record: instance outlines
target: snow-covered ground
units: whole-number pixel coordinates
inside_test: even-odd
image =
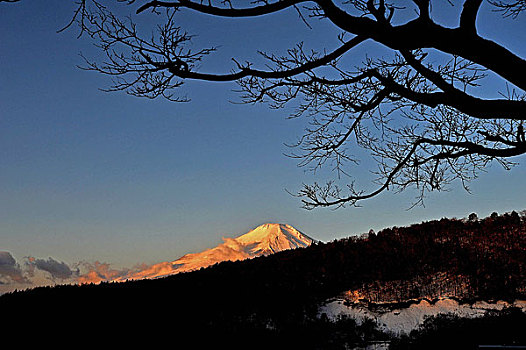
[[[348,316],[356,320],[359,325],[364,319],[370,319],[374,320],[380,329],[391,334],[396,335],[408,334],[408,333],[422,324],[427,316],[435,316],[441,314],[453,314],[463,317],[468,317],[470,318],[483,316],[488,310],[500,310],[512,306],[521,308],[526,313],[526,300],[517,300],[511,304],[504,301],[498,301],[494,303],[490,303],[482,301],[471,304],[459,304],[456,300],[446,297],[432,303],[426,300],[422,300],[413,304],[406,308],[388,310],[387,308],[383,310],[379,308],[373,311],[369,310],[365,304],[361,303],[348,304],[342,299],[337,299],[329,301],[318,310],[320,315],[325,313],[330,320],[336,320],[341,316]]]

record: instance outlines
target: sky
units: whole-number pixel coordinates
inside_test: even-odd
[[[294,160],[284,155],[290,151],[285,144],[293,143],[303,134],[304,120],[288,119],[291,109],[272,110],[266,105],[242,105],[234,83],[187,82],[179,93],[192,99],[187,103],[175,103],[160,99],[141,99],[121,93],[110,93],[99,90],[111,84],[107,77],[77,68],[84,63],[79,53],[96,58],[99,53],[86,37],[77,38],[78,30],[74,27],[60,33],[56,32],[70,21],[75,3],[58,0],[40,1],[23,0],[13,4],[0,3],[0,253],[0,274],[22,267],[40,270],[42,280],[57,279],[78,267],[95,265],[116,268],[174,260],[187,253],[198,252],[221,243],[223,237],[236,237],[266,222],[285,223],[318,240],[327,241],[380,229],[447,217],[465,217],[474,212],[483,217],[495,211],[500,213],[526,209],[525,192],[526,165],[522,164],[507,172],[495,164],[470,185],[471,193],[465,192],[458,183],[452,185],[449,192],[429,194],[423,206],[408,210],[417,193],[410,191],[399,194],[385,192],[355,208],[305,210],[298,199],[288,194],[301,188],[302,183],[312,183],[326,175],[307,172]],[[319,49],[335,47],[337,31],[327,23],[315,19],[310,30],[291,12],[248,20],[215,19],[186,11],[177,16],[181,25],[191,33],[199,34],[194,40],[195,45],[219,45],[219,51],[202,64],[203,71],[224,72],[233,69],[232,56],[241,61],[253,58],[257,50],[273,52],[286,49],[303,40]],[[479,30],[482,35],[501,42],[518,55],[525,57],[526,18],[504,19],[485,4],[479,20]],[[453,1],[457,7],[445,8],[435,5],[433,14],[445,25],[455,25],[452,14],[459,9],[461,1]],[[116,8],[125,14],[136,9],[121,3]]]

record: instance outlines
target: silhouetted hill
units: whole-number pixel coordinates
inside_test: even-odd
[[[306,248],[285,251],[271,255],[238,262],[224,262],[201,270],[158,279],[94,285],[44,287],[7,294],[0,297],[0,307],[3,317],[11,325],[23,324],[32,331],[48,331],[65,330],[72,332],[96,330],[100,340],[125,342],[144,337],[152,341],[169,339],[175,343],[191,340],[198,349],[222,343],[234,348],[250,348],[291,344],[308,348],[337,348],[338,341],[356,342],[384,337],[371,324],[358,326],[350,319],[334,326],[317,318],[317,307],[327,299],[351,290],[359,290],[367,286],[376,286],[375,294],[383,294],[382,288],[389,289],[389,296],[398,295],[400,303],[412,296],[421,296],[423,288],[429,288],[429,283],[420,283],[430,276],[442,273],[461,277],[458,283],[469,281],[469,288],[461,287],[463,299],[511,300],[526,296],[526,218],[515,213],[500,215],[496,214],[481,220],[442,219],[404,227],[394,227],[359,237],[352,237],[325,243],[318,242]],[[393,281],[406,281],[393,291]]]

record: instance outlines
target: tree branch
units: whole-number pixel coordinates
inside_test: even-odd
[[[378,166],[376,182],[379,186],[370,193],[355,190],[353,182],[347,186],[351,194],[347,195],[330,182],[326,187],[304,185],[300,194],[306,207],[354,205],[359,201],[375,196],[391,187],[399,191],[414,185],[420,192],[420,201],[426,191],[440,190],[457,178],[464,184],[478,175],[490,161],[495,160],[507,168],[513,163],[507,159],[526,153],[526,143],[522,121],[526,120],[526,95],[512,86],[499,98],[492,99],[474,95],[488,72],[501,76],[507,83],[526,91],[526,61],[495,42],[480,37],[476,30],[476,21],[482,0],[464,0],[459,28],[446,28],[432,21],[429,0],[411,0],[418,6],[419,16],[403,23],[391,24],[395,6],[383,0],[351,0],[351,13],[331,0],[257,0],[246,8],[234,8],[228,0],[218,3],[183,0],[146,2],[137,12],[166,8],[166,21],[150,39],[141,38],[131,18],[120,20],[96,1],[82,0],[73,20],[95,40],[106,56],[106,61],[100,63],[88,62],[88,68],[110,75],[116,79],[110,91],[123,90],[133,95],[151,98],[162,96],[173,100],[170,91],[190,79],[218,82],[238,81],[244,103],[270,102],[270,108],[279,108],[296,99],[302,99],[291,117],[306,116],[310,121],[296,146],[303,154],[291,155],[313,171],[329,162],[337,172],[347,174],[343,162],[358,162],[358,158],[347,153],[347,146],[351,144],[369,153]],[[344,32],[337,38],[343,43],[332,52],[306,51],[301,43],[282,56],[259,52],[268,63],[266,69],[255,69],[251,63],[241,64],[234,60],[237,68],[226,74],[201,73],[197,68],[202,58],[216,49],[211,48],[194,51],[188,48],[191,37],[177,26],[174,17],[183,8],[219,17],[250,17],[276,13],[309,1],[316,5],[306,9],[312,16],[328,20]],[[350,70],[341,58],[367,39],[395,51],[393,55],[374,59],[369,54],[359,67]],[[349,34],[355,36],[344,42],[343,37]],[[442,62],[443,55],[451,58]],[[516,0],[520,6],[524,0]]]
[[[474,30],[465,30],[465,28],[474,28],[475,19],[481,0],[467,0],[463,10],[463,18],[461,27],[453,29],[443,27],[427,19],[422,11],[430,6],[428,0],[416,0],[422,15],[416,19],[401,25],[393,26],[365,17],[352,16],[341,9],[331,0],[313,0],[323,11],[324,15],[339,28],[364,38],[370,38],[390,48],[397,50],[411,50],[421,48],[434,48],[476,62],[498,74],[526,92],[526,61],[515,55],[505,48],[492,41],[479,37]],[[138,9],[140,13],[149,8],[156,7],[181,8],[185,7],[202,13],[226,17],[243,17],[258,16],[278,12],[287,8],[310,0],[284,0],[244,9],[224,8],[206,5],[187,0],[178,0],[174,2],[159,1],[155,0],[147,3]],[[493,52],[492,56],[486,53]]]
[[[446,53],[456,55],[477,63],[491,70],[526,92],[526,61],[512,53],[508,50],[492,41],[480,37],[471,31],[466,31],[462,28],[446,28],[420,17],[404,24],[388,27],[368,18],[351,16],[339,8],[331,0],[317,0],[329,20],[345,31],[358,35],[368,37],[395,50],[410,50],[426,48],[434,48]],[[476,0],[474,0],[472,5],[468,6],[469,11],[464,15],[466,22],[469,14],[476,13]],[[487,52],[493,52],[489,56]]]
[[[363,37],[354,37],[332,52],[318,59],[307,62],[297,67],[286,70],[266,71],[258,70],[247,67],[240,67],[240,71],[229,74],[213,74],[176,70],[170,70],[175,65],[171,62],[165,63],[158,63],[159,67],[168,69],[173,73],[180,78],[201,80],[222,82],[229,81],[235,81],[249,76],[267,79],[275,79],[291,77],[325,65],[336,59],[365,40]]]
[[[260,16],[281,11],[282,10],[310,0],[282,0],[272,3],[266,3],[263,5],[242,9],[230,8],[222,8],[186,0],[178,0],[174,2],[159,1],[155,0],[145,4],[139,8],[136,12],[138,14],[152,8],[161,7],[178,9],[181,8],[187,8],[206,14],[225,17],[249,17]]]
[[[475,97],[453,88],[450,84],[444,92],[433,92],[427,93],[414,91],[409,88],[396,83],[394,80],[377,73],[376,76],[381,82],[393,92],[409,100],[417,103],[421,103],[432,108],[442,105],[450,106],[473,117],[483,119],[507,119],[511,118],[519,120],[526,120],[526,101],[519,101],[504,99],[500,99],[488,100]]]
[[[476,24],[477,14],[483,0],[466,0],[464,3],[463,8],[460,19],[460,28],[473,34],[477,33],[476,32]]]
[[[464,149],[458,152],[442,152],[426,159],[425,161],[414,163],[413,166],[422,166],[423,164],[433,160],[435,161],[443,159],[454,159],[472,154],[483,154],[492,157],[507,157],[520,155],[526,153],[526,143],[516,145],[518,146],[503,149],[494,149],[481,146],[471,142],[457,142],[445,140],[437,140],[421,138],[414,142],[412,147],[406,155],[387,176],[384,183],[376,190],[367,194],[359,193],[353,193],[349,196],[339,197],[340,192],[339,188],[332,191],[328,188],[333,184],[329,183],[327,188],[320,192],[318,187],[315,191],[312,186],[304,185],[304,189],[299,194],[308,198],[310,200],[302,200],[305,207],[309,209],[317,207],[338,207],[347,204],[355,205],[356,202],[371,198],[379,194],[389,188],[397,174],[407,165],[415,154],[419,146],[427,143],[431,145],[459,147]],[[338,198],[334,200],[327,200],[330,196]],[[435,174],[437,165],[434,165],[433,174]],[[353,187],[348,187],[354,192]],[[321,192],[322,196],[318,197]]]

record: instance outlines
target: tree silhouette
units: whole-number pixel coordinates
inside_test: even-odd
[[[309,118],[309,125],[289,156],[299,159],[299,164],[314,170],[328,164],[337,171],[338,179],[324,184],[304,184],[297,194],[306,208],[352,205],[390,189],[400,191],[415,187],[419,194],[414,204],[420,204],[428,192],[442,190],[459,179],[465,188],[491,162],[496,161],[508,169],[514,164],[510,158],[526,153],[526,145],[522,123],[526,118],[526,61],[499,43],[481,36],[476,25],[483,0],[465,0],[459,10],[458,27],[450,28],[437,23],[433,16],[430,0],[413,0],[401,8],[401,1],[369,0],[256,0],[239,6],[230,1],[193,1],[189,0],[149,1],[137,7],[136,17],[120,18],[99,1],[81,0],[72,22],[80,26],[81,34],[88,34],[105,53],[105,60],[86,59],[86,68],[112,76],[114,80],[108,91],[124,91],[135,96],[151,98],[163,97],[173,101],[188,101],[174,93],[187,79],[217,82],[238,82],[242,101],[248,103],[266,102],[273,108],[280,108],[295,100],[297,109],[293,116]],[[299,20],[308,25],[314,18],[329,21],[338,29],[340,46],[333,49],[321,48],[316,51],[309,50],[301,43],[289,49],[285,55],[259,52],[267,63],[264,69],[256,69],[254,64],[234,61],[235,68],[226,74],[214,74],[200,71],[197,64],[215,51],[215,47],[193,49],[190,44],[192,36],[176,24],[175,18],[182,10],[220,17],[238,18],[270,15],[295,8]],[[355,186],[352,179],[341,185],[340,174],[350,174],[348,167],[361,159],[348,153],[351,148],[364,150],[377,164],[375,184],[377,188],[368,192]],[[357,67],[352,67],[343,60],[365,42],[374,43],[390,51],[381,57],[368,57]],[[507,1],[488,1],[490,10],[495,10],[505,17],[517,18],[526,8],[525,0]],[[137,23],[151,12],[167,17],[154,34],[141,35]],[[494,91],[492,98],[480,87],[493,88],[490,77],[506,83],[507,92]],[[439,2],[434,6],[451,6],[451,2]],[[135,0],[127,0],[128,5],[134,6]]]

